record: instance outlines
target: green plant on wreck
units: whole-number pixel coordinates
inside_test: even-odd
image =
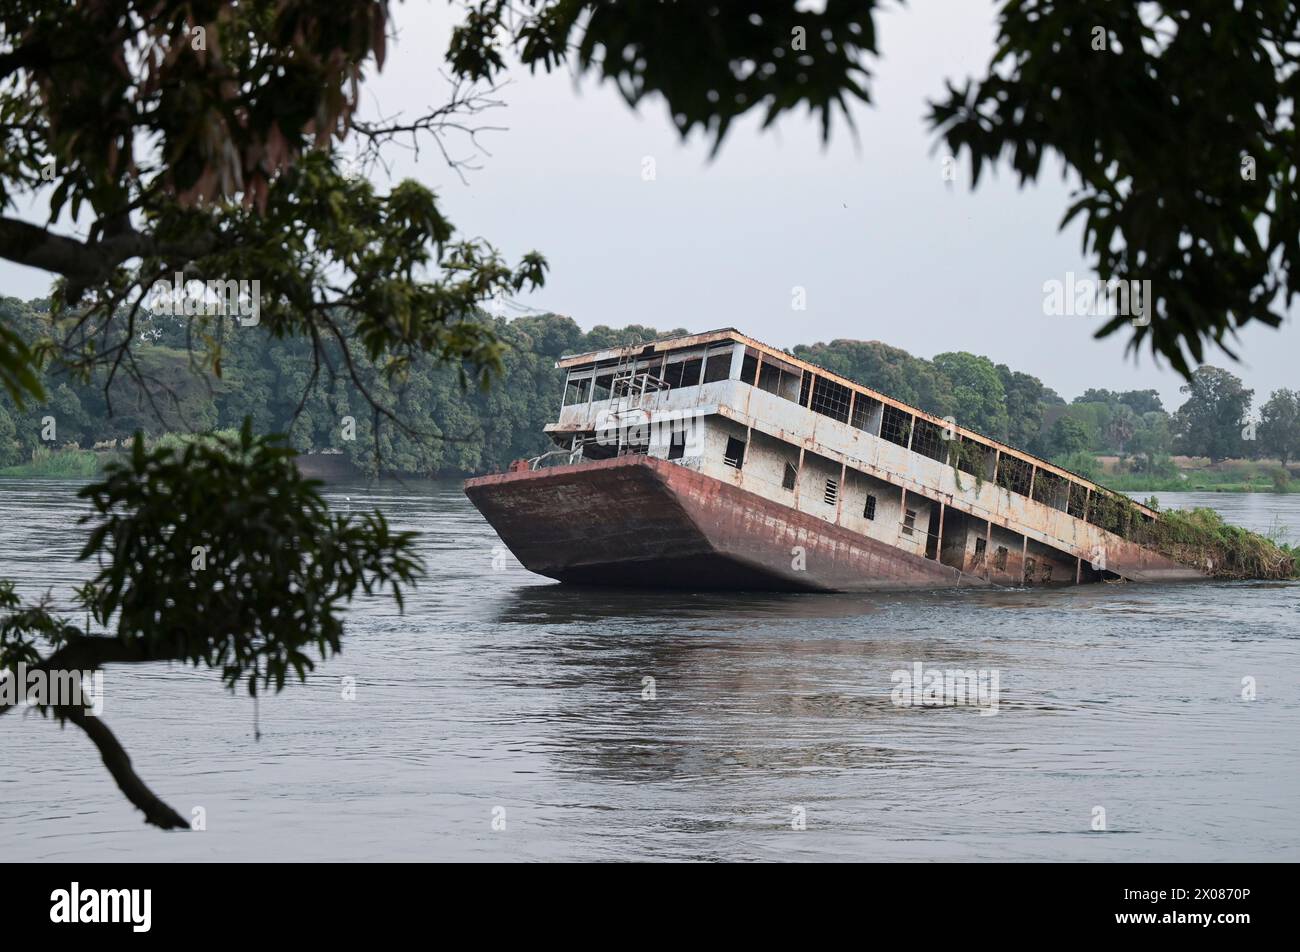
[[[1128,497],[1098,489],[1094,489],[1089,498],[1086,521],[1100,528],[1125,538],[1130,538],[1134,526],[1142,525],[1144,521],[1143,516]]]
[[[984,447],[976,442],[960,436],[950,442],[949,463],[953,470],[956,488],[963,493],[966,489],[961,480],[962,472],[967,472],[975,477],[975,488],[977,493],[981,491],[985,482],[984,467],[986,460]],[[960,469],[963,464],[967,466],[968,470]]]
[[[1207,508],[1163,511],[1155,520],[1140,521],[1134,532],[1134,540],[1182,563],[1197,565],[1214,577],[1228,579],[1284,579],[1300,577],[1300,546],[1281,545],[1262,535],[1227,523],[1217,511]],[[1147,501],[1152,510],[1156,508],[1156,499]]]

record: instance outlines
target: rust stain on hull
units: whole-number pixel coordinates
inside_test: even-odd
[[[527,569],[564,582],[639,587],[813,591],[853,591],[988,585],[984,578],[901,550],[672,463],[643,455],[534,471],[484,476],[466,482],[464,491]]]

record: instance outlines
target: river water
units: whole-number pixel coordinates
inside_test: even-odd
[[[361,601],[351,613],[344,653],[260,706],[261,740],[255,740],[252,701],[228,694],[211,673],[167,665],[108,669],[103,716],[156,792],[187,817],[202,809],[206,830],[168,835],[146,827],[119,793],[84,735],[23,711],[0,717],[0,856],[10,860],[439,860],[443,859],[1300,860],[1300,585],[1280,583],[1086,586],[1076,589],[837,596],[638,593],[563,588],[501,557],[498,540],[453,483],[330,487],[333,505],[382,508],[398,528],[416,530],[431,573],[400,615],[388,600]],[[81,540],[74,482],[0,479],[0,572],[32,597],[49,587],[61,603],[88,571],[73,561]],[[892,673],[923,666],[998,673],[998,707],[992,717],[971,706],[901,707],[891,703]],[[1160,494],[1165,506],[1212,505],[1242,524],[1300,539],[1300,495]]]

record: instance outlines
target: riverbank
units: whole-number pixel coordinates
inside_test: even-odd
[[[1097,457],[1101,470],[1096,480],[1108,488],[1138,498],[1152,492],[1300,493],[1300,474],[1276,461],[1227,460],[1212,464],[1206,459],[1177,457],[1169,470],[1159,473],[1125,472],[1115,457]]]
[[[96,478],[109,463],[122,457],[123,450],[87,450],[66,448],[56,450],[38,449],[30,461],[0,468],[0,476],[28,478],[78,478],[90,480]],[[362,479],[363,475],[343,454],[304,454],[295,458],[304,476],[330,482],[343,482]]]
[[[96,477],[107,463],[119,454],[113,452],[73,449],[50,450],[38,449],[30,461],[0,469],[0,476],[36,478],[77,478],[90,479]]]
[[[1120,471],[1120,462],[1113,457],[1097,457],[1100,471],[1095,480],[1110,489],[1140,500],[1155,492],[1276,493],[1300,493],[1300,474],[1275,462],[1239,460],[1223,461],[1212,466],[1204,459],[1175,458],[1176,468],[1172,474],[1160,475]],[[0,476],[32,478],[95,478],[107,464],[121,455],[122,449],[88,450],[69,448],[51,450],[41,448],[29,462],[0,468]],[[342,453],[310,453],[296,457],[303,475],[332,483],[370,480]],[[452,473],[429,477],[406,476],[397,478],[465,478],[479,473]]]

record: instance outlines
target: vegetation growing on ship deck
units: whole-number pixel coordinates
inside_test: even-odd
[[[949,442],[949,464],[952,468],[956,486],[959,490],[964,491],[966,487],[961,478],[963,472],[974,476],[974,484],[976,492],[982,491],[985,480],[984,468],[987,459],[984,447],[980,444],[964,438],[960,438]]]
[[[1217,578],[1234,579],[1281,579],[1297,577],[1296,550],[1280,545],[1261,535],[1227,523],[1219,513],[1209,507],[1187,510],[1168,510],[1153,522],[1143,524],[1135,534],[1134,539],[1178,561],[1203,566]]]
[[[1124,497],[1110,496],[1101,504],[1098,524],[1181,563],[1199,566],[1218,579],[1286,579],[1300,576],[1299,547],[1288,547],[1252,531],[1227,523],[1217,511],[1204,507],[1187,510],[1166,510],[1151,520]],[[1152,497],[1146,504],[1150,509],[1158,509],[1158,501]]]

